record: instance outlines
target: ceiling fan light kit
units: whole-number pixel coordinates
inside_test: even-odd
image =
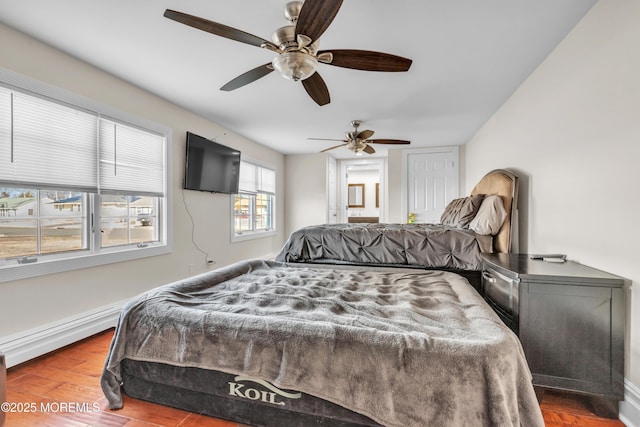
[[[234,28],[198,17],[168,9],[164,13],[164,17],[218,36],[272,51],[278,55],[270,63],[259,66],[237,77],[220,88],[225,92],[240,88],[269,74],[275,69],[285,78],[295,81],[300,81],[310,97],[320,106],[328,104],[331,99],[326,84],[317,71],[319,63],[358,70],[394,72],[405,72],[410,68],[412,60],[387,53],[359,50],[333,50],[318,52],[319,38],[333,21],[344,0],[307,0],[305,1],[290,1],[284,7],[284,17],[292,24],[279,28],[272,36],[272,42]]]
[[[290,52],[286,52],[276,57],[272,61],[272,65],[281,75],[287,79],[295,81],[304,80],[306,79],[316,72],[318,61],[316,58],[307,53],[296,51],[292,51]]]

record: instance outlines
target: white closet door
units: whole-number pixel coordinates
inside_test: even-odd
[[[459,169],[458,162],[459,152],[458,147],[442,147],[444,148],[424,149],[412,151],[408,150],[405,154],[405,169],[407,194],[405,218],[412,212],[415,216],[415,223],[438,223],[446,205],[453,199],[458,197],[459,191]]]

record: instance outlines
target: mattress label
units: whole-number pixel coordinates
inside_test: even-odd
[[[301,393],[293,393],[282,390],[275,386],[263,380],[250,378],[241,376],[236,376],[233,382],[228,382],[229,386],[229,395],[245,399],[267,403],[280,406],[284,406],[286,403],[281,400],[276,400],[278,396],[290,399],[299,399],[302,397]],[[247,387],[247,384],[243,384],[240,382],[248,382],[246,381],[256,384],[252,387]],[[267,389],[256,388],[256,386],[261,386]]]

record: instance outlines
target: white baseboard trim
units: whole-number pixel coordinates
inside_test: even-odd
[[[5,354],[7,367],[14,366],[95,334],[116,326],[122,306],[127,301],[121,301],[94,310],[70,317],[29,330],[0,338],[0,351]]]
[[[619,417],[626,427],[640,427],[640,388],[627,379],[624,379],[624,394],[625,400],[619,403]]]

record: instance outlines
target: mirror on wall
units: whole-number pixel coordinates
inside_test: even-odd
[[[349,183],[348,186],[348,208],[364,208],[365,206],[364,198],[365,184],[353,184]]]

